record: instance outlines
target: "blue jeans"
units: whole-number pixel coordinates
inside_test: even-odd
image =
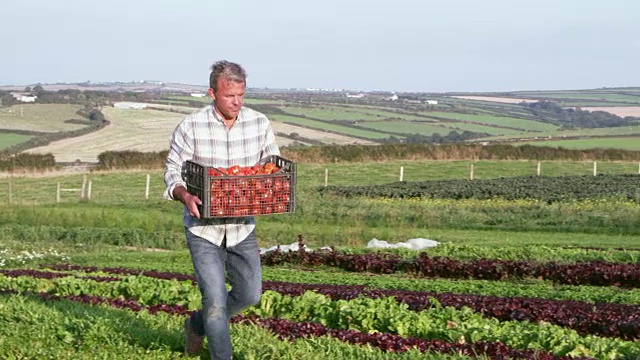
[[[231,359],[232,349],[228,318],[244,309],[259,302],[262,292],[261,267],[259,249],[254,229],[246,238],[234,247],[226,247],[225,242],[220,247],[186,230],[187,241],[194,267],[197,283],[202,295],[202,310],[191,313],[191,320],[196,333],[207,336],[209,351],[213,360]],[[225,279],[228,279],[231,289],[227,290]]]

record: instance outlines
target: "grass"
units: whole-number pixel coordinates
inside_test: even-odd
[[[429,238],[440,241],[497,246],[520,244],[565,244],[601,246],[629,246],[640,243],[640,211],[636,203],[614,200],[603,202],[572,202],[548,204],[533,201],[475,200],[438,200],[392,201],[365,198],[349,199],[318,194],[315,190],[324,185],[326,173],[329,185],[353,185],[380,184],[398,181],[401,168],[406,181],[468,178],[471,163],[476,178],[492,178],[531,175],[536,173],[537,161],[492,161],[480,162],[458,161],[396,161],[364,164],[298,164],[297,213],[258,217],[258,237],[264,246],[295,243],[300,234],[313,246],[362,246],[374,238],[390,241],[404,241],[410,238]],[[78,193],[66,192],[56,204],[57,183],[66,188],[80,188],[83,181],[81,174],[52,177],[28,177],[0,178],[0,227],[4,227],[7,239],[18,241],[31,238],[68,239],[75,243],[106,241],[112,244],[127,244],[151,246],[155,243],[169,248],[182,247],[181,204],[161,199],[164,188],[162,171],[101,172],[86,175],[92,186],[91,200],[81,200]],[[543,175],[590,175],[593,170],[593,162],[543,162],[540,167]],[[599,174],[638,173],[638,163],[601,162],[598,166]],[[149,199],[145,197],[147,173],[150,177]],[[9,204],[9,180],[11,185],[13,203]]]
[[[63,104],[20,104],[4,108],[0,108],[0,129],[17,130],[26,130],[42,132],[59,132],[75,130],[85,127],[81,125],[70,123],[66,123],[65,120],[76,119],[84,119],[75,113],[83,107],[79,105]]]
[[[421,121],[425,117],[407,113],[406,114],[405,110],[393,111],[384,110],[385,108],[381,106],[371,107],[373,106],[361,106],[353,105],[337,106],[325,105],[327,106],[322,106],[316,109],[302,108],[295,109],[296,111],[301,112],[308,116],[313,117],[311,114],[316,113],[321,115],[319,116],[329,116],[332,114],[347,112],[353,112],[375,117],[368,120],[395,119]],[[326,113],[319,112],[318,110],[326,110]],[[282,109],[286,111],[287,107]],[[307,113],[307,111],[312,111],[311,113]],[[348,118],[344,118],[343,120],[348,120]],[[335,120],[341,120],[340,118]]]
[[[594,149],[592,148],[633,150],[637,151],[640,150],[640,136],[636,137],[617,137],[595,138],[586,139],[564,140],[537,141],[527,142],[520,142],[519,145],[525,145],[523,144],[541,146],[560,147],[570,149]]]
[[[281,107],[279,108],[291,115],[303,115],[312,118],[333,121],[352,121],[379,120],[383,119],[382,117],[370,114],[364,111],[358,110],[351,110],[334,107],[308,108],[286,107]]]
[[[521,135],[526,134],[521,131],[517,130],[486,125],[482,125],[469,123],[459,122],[443,122],[442,125],[453,127],[459,129],[463,131],[469,131],[481,133],[487,133],[493,135],[500,135],[519,134]]]
[[[391,133],[414,134],[418,134],[428,136],[438,133],[441,135],[445,135],[452,131],[457,130],[451,127],[447,127],[448,123],[442,123],[442,126],[431,123],[402,121],[397,121],[387,120],[389,121],[366,122],[362,122],[357,124],[358,127]]]
[[[25,142],[32,138],[33,136],[17,134],[9,133],[0,133],[0,151],[4,149],[20,143]]]
[[[88,134],[81,137],[66,139],[45,146],[30,150],[30,152],[47,153],[53,153],[57,162],[72,162],[77,159],[89,162],[97,162],[99,154],[108,151],[117,151],[130,150],[148,152],[167,150],[171,133],[185,114],[154,110],[119,109],[111,107],[104,107],[102,111],[107,119],[112,123],[99,131]]]
[[[495,140],[504,140],[518,138],[531,138],[535,137],[541,139],[549,137],[556,138],[590,136],[594,137],[601,136],[630,135],[636,135],[640,134],[640,126],[631,126],[627,127],[602,128],[596,128],[573,130],[567,130],[551,131],[536,133],[522,133],[511,135],[495,136],[483,138],[482,140],[492,141]]]
[[[613,258],[617,261],[637,263],[640,249],[640,207],[634,201],[608,200],[546,204],[533,200],[423,200],[349,199],[320,195],[314,190],[323,184],[325,169],[330,169],[329,182],[350,185],[373,184],[396,181],[401,166],[407,179],[466,179],[471,164],[475,165],[477,176],[484,178],[530,174],[536,170],[536,161],[395,161],[357,164],[298,164],[297,209],[295,214],[256,217],[260,247],[295,243],[301,234],[306,244],[313,249],[325,246],[364,252],[366,243],[374,238],[393,243],[413,238],[425,238],[438,241],[445,245],[424,251],[437,255],[464,258],[497,258],[548,261],[574,261],[587,258]],[[192,274],[192,264],[185,248],[180,203],[160,199],[164,188],[161,170],[97,172],[85,175],[92,184],[92,200],[81,200],[71,192],[56,204],[54,193],[58,182],[70,187],[81,187],[83,174],[60,176],[25,176],[0,178],[0,267],[37,268],[39,264],[66,263],[104,267],[121,267]],[[130,359],[182,359],[181,316],[158,315],[62,301],[45,303],[33,296],[2,295],[0,299],[0,317],[7,325],[0,328],[0,358],[43,358],[106,359],[125,351]],[[522,280],[512,279],[496,282],[462,279],[431,279],[424,281],[396,274],[374,276],[322,268],[303,269],[290,265],[264,268],[264,280],[317,283],[366,284],[371,287],[476,294],[492,296],[525,296],[561,299],[633,303],[638,291],[590,286],[565,286],[534,279]],[[235,357],[241,359],[277,358],[282,359],[418,359],[464,359],[455,355],[406,353],[402,354],[383,353],[368,347],[352,346],[324,337],[282,342],[269,332],[255,326],[231,325]],[[591,171],[591,162],[544,162],[543,172],[556,175]],[[637,173],[637,163],[601,163],[601,171],[608,173]],[[607,248],[601,252],[564,249],[569,246]],[[15,204],[4,203],[11,180]],[[144,196],[147,173],[151,178],[149,199]],[[416,255],[406,250],[404,256]]]
[[[535,121],[516,118],[505,117],[486,115],[465,114],[449,112],[429,112],[424,115],[464,121],[490,125],[502,126],[514,129],[519,129],[527,131],[547,131],[557,129],[558,127],[554,125]]]
[[[543,92],[539,94],[531,95],[537,98],[559,99],[566,100],[572,100],[577,99],[606,101],[619,102],[640,103],[640,95],[605,92],[581,92]]]
[[[382,139],[387,138],[391,135],[383,133],[343,126],[315,120],[286,115],[272,115],[271,118],[275,121],[286,122],[305,127],[321,130],[330,131],[344,135],[370,139]]]

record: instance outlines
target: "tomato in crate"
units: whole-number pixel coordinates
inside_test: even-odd
[[[187,161],[182,173],[189,192],[199,197],[203,203],[199,208],[202,218],[239,217],[283,213],[294,213],[295,206],[296,163],[276,155],[272,155],[262,159],[259,163],[252,166],[244,166],[234,165],[227,168],[206,167],[191,161]]]

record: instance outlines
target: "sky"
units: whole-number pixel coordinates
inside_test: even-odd
[[[0,85],[22,85],[84,82],[104,82],[153,80],[207,86],[211,63],[223,59],[243,64],[248,74],[248,88],[320,88],[359,91],[430,92],[494,92],[528,90],[586,89],[640,85],[640,1],[636,0],[438,0],[322,0],[255,0],[233,1],[207,0],[113,0],[100,2],[83,0],[1,0],[0,10]]]

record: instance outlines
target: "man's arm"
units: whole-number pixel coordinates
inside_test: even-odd
[[[275,140],[275,135],[273,129],[269,120],[267,120],[267,127],[265,133],[265,142],[264,146],[262,150],[262,158],[272,155],[280,155],[279,148]]]
[[[176,200],[181,201],[186,207],[190,215],[200,219],[200,214],[198,209],[198,205],[203,205],[199,197],[188,192],[186,188],[182,185],[178,185],[173,188],[172,197]]]
[[[187,121],[182,121],[176,128],[172,134],[168,156],[165,165],[165,171],[164,175],[166,190],[164,197],[168,199],[180,201],[185,205],[190,215],[200,219],[200,214],[197,206],[202,204],[201,200],[196,196],[191,194],[187,191],[186,184],[182,178],[182,167],[185,162],[193,157],[193,150],[191,133]]]

